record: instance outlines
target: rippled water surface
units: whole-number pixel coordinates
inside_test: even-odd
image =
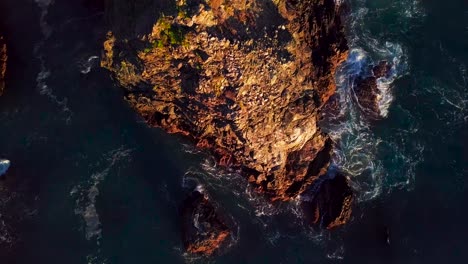
[[[3,263],[159,263],[207,262],[183,254],[177,209],[188,190],[197,186],[205,187],[231,218],[236,230],[231,246],[222,255],[208,261],[218,263],[464,263],[468,255],[466,218],[468,162],[467,139],[468,105],[468,3],[464,0],[439,1],[435,0],[350,0],[346,21],[350,55],[337,74],[337,93],[342,112],[322,125],[338,146],[333,156],[333,166],[346,171],[358,196],[358,200],[351,223],[334,232],[316,230],[304,225],[298,204],[271,205],[253,192],[239,175],[221,173],[210,159],[181,138],[148,128],[124,102],[121,91],[98,64],[106,28],[104,14],[89,1],[39,0],[1,0],[0,16],[10,47],[10,60],[7,90],[0,100],[0,159],[10,159],[9,176],[0,189],[0,256]],[[354,92],[354,80],[369,73],[369,66],[384,60],[392,63],[391,75],[378,80],[380,120],[372,121],[363,116]]]

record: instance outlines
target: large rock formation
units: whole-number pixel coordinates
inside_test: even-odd
[[[6,43],[0,31],[0,95],[2,94],[5,87],[5,77],[7,62],[7,48]]]
[[[335,90],[334,76],[336,67],[346,59],[348,50],[340,18],[340,7],[332,0],[232,0],[160,1],[144,0],[132,1],[116,0],[107,2],[106,15],[112,27],[105,42],[101,65],[110,70],[115,78],[125,89],[127,102],[152,126],[160,127],[168,132],[181,134],[192,139],[196,146],[209,152],[215,157],[219,165],[239,172],[245,176],[259,192],[264,193],[272,199],[286,201],[301,194],[327,171],[334,142],[317,126],[319,113]]]

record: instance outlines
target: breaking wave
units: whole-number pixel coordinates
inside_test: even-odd
[[[82,74],[88,74],[91,70],[91,69],[97,65],[99,61],[99,57],[97,56],[91,56],[85,60],[78,62],[78,65]]]
[[[422,159],[420,154],[425,148],[416,142],[414,149],[408,151],[402,143],[412,139],[418,130],[418,125],[414,117],[394,102],[394,81],[409,73],[407,50],[398,40],[389,40],[387,36],[383,35],[372,34],[366,25],[369,21],[383,15],[383,12],[398,13],[398,23],[413,23],[415,19],[423,18],[423,12],[419,7],[418,1],[397,1],[385,4],[382,8],[373,10],[368,9],[364,0],[353,1],[354,11],[350,16],[346,24],[351,26],[347,29],[347,36],[350,49],[349,57],[339,68],[336,75],[337,90],[336,94],[340,112],[334,116],[326,117],[322,127],[331,137],[336,144],[332,161],[332,166],[336,166],[350,176],[352,187],[356,190],[359,202],[373,199],[381,194],[386,190],[390,191],[394,188],[411,188],[415,173],[415,167]],[[385,121],[392,109],[396,109],[406,119],[411,120],[412,124],[409,128],[383,135],[375,132],[375,123],[364,116],[354,90],[355,80],[372,75],[371,68],[383,60],[392,65],[389,74],[384,77],[377,78],[377,103],[380,117]],[[410,8],[405,8],[410,3]]]
[[[10,161],[5,159],[0,159],[0,176],[4,175],[8,170],[10,166]]]

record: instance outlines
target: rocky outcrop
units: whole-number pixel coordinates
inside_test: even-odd
[[[5,87],[5,78],[7,62],[7,48],[6,43],[3,37],[0,32],[0,95],[2,94]]]
[[[101,65],[111,71],[114,77],[125,89],[127,102],[152,126],[159,127],[170,133],[177,133],[191,138],[198,148],[206,150],[214,156],[220,166],[240,172],[259,192],[264,193],[273,200],[287,201],[302,193],[327,172],[334,143],[317,125],[319,113],[335,90],[334,74],[337,66],[346,59],[348,50],[340,19],[340,7],[332,0],[274,0],[270,1],[248,0],[235,0],[159,1],[130,1],[116,0],[108,4],[106,14],[113,28],[107,35]]]
[[[184,202],[181,211],[183,223],[183,241],[187,252],[194,254],[199,254],[207,256],[211,255],[221,248],[222,245],[226,243],[231,235],[231,232],[225,222],[219,214],[216,208],[208,196],[202,190],[194,190]]]
[[[304,209],[306,218],[311,224],[320,226],[324,228],[331,229],[344,224],[351,218],[351,208],[354,197],[351,188],[349,187],[347,178],[341,174],[336,174],[336,175],[318,180],[308,194],[306,192],[305,195],[306,199],[303,199],[302,205]]]
[[[379,119],[381,116],[380,110],[378,105],[379,97],[379,92],[377,82],[379,78],[385,78],[389,77],[391,69],[391,64],[385,61],[381,61],[376,65],[372,69],[372,75],[365,77],[359,77],[356,79],[354,89],[360,108],[367,117],[373,119]]]

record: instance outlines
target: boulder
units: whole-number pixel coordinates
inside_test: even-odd
[[[385,61],[381,61],[378,65],[373,66],[372,71],[372,75],[367,77],[360,77],[356,79],[354,89],[359,105],[361,109],[365,114],[368,118],[375,119],[379,119],[381,115],[378,104],[379,96],[379,91],[377,83],[378,79],[381,78],[388,77],[390,73],[391,68],[391,64]]]
[[[186,199],[183,203],[181,210],[182,220],[182,233],[184,246],[187,252],[194,254],[206,256],[212,255],[217,251],[228,241],[231,234],[230,230],[215,206],[207,194],[200,190],[194,190]]]

